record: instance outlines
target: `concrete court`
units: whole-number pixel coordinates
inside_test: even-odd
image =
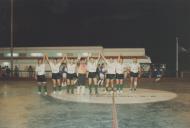
[[[0,80],[0,128],[112,128],[112,104],[95,104],[83,103],[64,101],[53,98],[50,96],[37,95],[36,82],[34,81],[4,81]],[[123,104],[116,104],[119,128],[190,128],[190,80],[184,80],[166,79],[158,83],[155,83],[149,80],[142,80],[138,88],[146,89],[150,89],[166,91],[172,92],[177,94],[177,97],[171,100],[151,103]],[[50,89],[51,82],[48,82],[48,88]]]

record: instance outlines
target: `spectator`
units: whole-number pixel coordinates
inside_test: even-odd
[[[14,69],[14,77],[17,78],[19,77],[19,69],[17,65],[16,65]]]
[[[11,70],[7,65],[6,67],[6,71],[5,69],[6,73],[6,79],[9,79],[10,77]]]
[[[30,64],[28,68],[29,78],[32,78],[33,76],[33,69],[31,65]]]

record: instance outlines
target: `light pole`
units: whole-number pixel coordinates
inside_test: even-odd
[[[176,37],[176,77],[178,80],[179,74],[179,53],[178,55],[179,51],[179,47],[178,49],[179,46],[178,43],[178,39],[180,38]]]
[[[10,46],[11,60],[11,77],[13,77],[13,51],[14,37],[14,28],[13,30],[14,24],[14,5],[13,0],[11,0],[11,27],[10,40]]]

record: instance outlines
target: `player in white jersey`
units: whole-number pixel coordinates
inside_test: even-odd
[[[67,93],[70,93],[70,89],[71,89],[71,93],[74,94],[74,86],[75,82],[74,81],[77,77],[76,70],[77,72],[77,63],[75,59],[68,59],[67,55],[66,57],[66,61],[67,69]]]
[[[123,62],[123,58],[122,60],[121,56],[118,56],[118,59],[116,65],[116,83],[117,93],[122,93],[123,91],[123,87],[124,75],[126,68],[126,66]]]
[[[37,80],[38,86],[38,94],[41,94],[43,91],[42,90],[42,86],[44,88],[44,94],[47,95],[46,79],[45,76],[45,57],[44,55],[43,59],[38,59],[38,60],[35,70],[35,79]]]
[[[106,79],[106,88],[105,93],[107,93],[109,86],[110,83],[111,85],[111,93],[113,93],[114,89],[114,81],[116,73],[116,63],[115,63],[113,58],[111,58],[108,60],[102,55],[103,60],[105,61],[107,70]]]
[[[136,91],[137,86],[138,82],[137,84],[138,81],[138,77],[140,72],[140,65],[137,60],[137,58],[133,58],[133,62],[130,64],[129,64],[130,78],[130,88],[131,92],[132,90]]]
[[[89,57],[88,55],[87,59],[87,63],[88,77],[89,91],[90,95],[92,92],[92,88],[94,85],[95,90],[95,94],[98,94],[98,90],[97,77],[97,71],[96,73],[97,69],[98,63],[100,59],[100,52],[98,58],[96,61],[93,57]],[[93,85],[92,83],[93,81]]]
[[[62,57],[62,58],[59,62],[57,59],[49,60],[48,56],[46,54],[46,59],[48,62],[50,66],[52,74],[53,89],[53,94],[57,93],[56,92],[56,84],[58,87],[60,93],[61,91],[61,83],[60,78],[61,80],[61,75],[59,69],[61,64],[64,60],[64,57]]]

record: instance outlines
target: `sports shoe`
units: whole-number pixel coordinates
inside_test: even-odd
[[[45,95],[47,95],[47,92],[44,92]]]
[[[120,90],[120,94],[124,93],[122,92],[124,91]]]
[[[54,96],[56,93],[56,91],[53,91]]]
[[[41,92],[38,92],[39,95],[41,95]]]

